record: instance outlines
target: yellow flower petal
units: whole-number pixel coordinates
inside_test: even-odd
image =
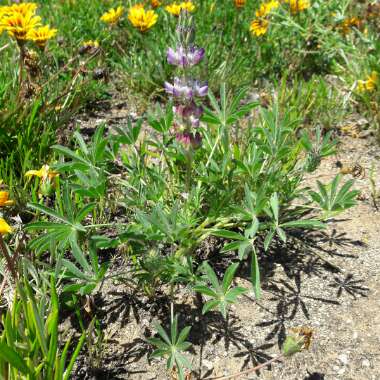
[[[129,9],[128,16],[129,21],[131,22],[134,27],[140,30],[140,32],[145,32],[157,23],[158,15],[152,10],[145,11],[145,10],[141,4],[137,4]]]
[[[12,229],[3,218],[0,218],[0,234],[4,234],[11,233],[12,231]]]
[[[117,9],[112,8],[107,12],[102,15],[100,19],[102,21],[111,25],[115,25],[119,21],[122,16],[124,11],[124,7],[120,6],[116,8]]]
[[[44,182],[48,179],[50,180],[55,177],[59,175],[57,172],[51,170],[49,166],[50,165],[44,165],[38,170],[30,170],[25,173],[25,176],[29,177],[34,176],[36,176],[42,179],[43,183]]]
[[[0,191],[0,207],[6,206],[10,206],[14,204],[14,202],[13,200],[9,200],[9,192],[7,191]]]

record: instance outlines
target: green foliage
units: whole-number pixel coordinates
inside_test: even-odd
[[[35,47],[30,41],[26,43],[28,58],[34,57],[35,74],[26,59],[19,77],[17,64],[21,52],[5,32],[0,37],[0,177],[15,195],[16,205],[0,214],[7,218],[20,214],[26,224],[26,248],[21,244],[16,253],[33,258],[27,262],[28,272],[22,274],[14,303],[3,317],[3,328],[0,338],[0,374],[6,379],[68,379],[85,338],[83,334],[74,349],[69,341],[63,344],[58,333],[59,294],[62,301],[90,296],[105,278],[109,263],[101,250],[117,251],[126,262],[128,270],[116,275],[114,280],[128,283],[137,295],[142,291],[153,301],[158,292],[167,292],[174,303],[176,288],[186,287],[189,292],[202,294],[206,299],[202,313],[217,309],[226,319],[229,309],[248,289],[232,286],[239,265],[249,265],[253,292],[259,299],[261,246],[268,255],[274,242],[286,244],[292,229],[322,229],[329,219],[355,205],[356,191],[352,180],[343,183],[339,174],[328,185],[317,181],[316,188],[303,186],[304,180],[318,168],[323,159],[335,153],[336,145],[332,130],[355,109],[379,125],[379,82],[371,90],[359,91],[358,80],[365,81],[373,71],[379,72],[378,25],[367,19],[366,33],[358,26],[343,33],[342,22],[360,14],[362,5],[351,0],[313,1],[307,10],[294,14],[284,2],[268,16],[268,31],[260,38],[249,32],[249,26],[261,2],[255,1],[238,10],[232,2],[197,1],[194,15],[197,31],[196,45],[206,49],[205,66],[195,69],[196,77],[208,81],[210,89],[199,129],[202,142],[196,149],[176,140],[178,123],[172,101],[163,102],[163,83],[173,77],[175,69],[167,63],[167,47],[171,45],[177,20],[161,6],[156,11],[159,17],[156,25],[144,34],[132,27],[125,12],[118,25],[107,26],[99,19],[103,12],[119,3],[83,0],[54,2],[42,0],[38,11],[45,23],[58,28],[59,38],[52,40],[44,51],[32,52]],[[75,123],[77,114],[92,100],[111,97],[116,91],[124,94],[130,111],[135,104],[143,108],[136,118],[129,117],[106,129],[108,122],[96,129],[91,139],[81,134]],[[183,352],[192,346],[186,340],[191,327],[178,331],[178,317],[172,314],[170,336],[158,322],[155,327],[160,338],[151,338],[149,342],[157,348],[152,357],[167,357],[168,369],[176,368],[180,379],[184,379],[184,370],[191,367]],[[43,181],[25,182],[25,171],[49,163],[60,174],[49,186],[52,191],[40,192]],[[212,249],[221,254],[228,253],[230,262],[225,272],[216,274],[204,255],[210,236],[220,239]],[[93,80],[94,69],[110,73],[110,84]],[[286,340],[285,355],[299,351],[298,341]],[[97,40],[101,47],[88,50],[82,44],[89,40]],[[33,278],[32,286],[28,284],[28,276]],[[74,133],[67,129],[73,123]]]
[[[186,340],[192,327],[188,326],[185,327],[178,333],[178,315],[172,316],[170,330],[170,337],[164,329],[159,323],[154,323],[154,327],[160,338],[148,338],[149,343],[158,348],[151,354],[151,358],[167,357],[167,369],[171,369],[175,366],[177,370],[179,380],[185,380],[184,369],[191,369],[191,364],[183,353],[191,347],[191,343],[186,341]]]
[[[240,263],[231,264],[226,271],[221,284],[212,268],[206,261],[203,265],[203,269],[206,279],[210,283],[210,287],[204,282],[197,285],[192,289],[210,298],[204,305],[202,311],[202,315],[216,308],[220,311],[224,318],[226,318],[229,306],[235,302],[239,296],[245,293],[248,290],[240,286],[232,287],[232,283],[236,271]]]
[[[319,192],[314,191],[310,191],[310,195],[314,202],[316,202],[323,211],[324,213],[323,219],[328,219],[343,211],[344,210],[353,206],[356,204],[356,198],[360,192],[357,190],[351,190],[354,182],[353,180],[349,180],[343,185],[339,189],[339,185],[342,179],[342,175],[337,175],[330,184],[323,185],[319,180],[317,181],[318,187]]]
[[[48,308],[45,299],[37,300],[34,295],[32,289],[27,281],[18,284],[16,297],[12,306],[3,317],[3,328],[0,338],[0,373],[2,378],[12,380],[43,380],[47,379],[58,380],[66,380],[70,379],[74,364],[82,348],[85,338],[85,333],[82,334],[73,351],[69,354],[71,348],[71,339],[67,340],[62,349],[60,349],[60,339],[58,330],[59,310],[58,299],[53,276],[50,282],[50,289],[51,300]]]

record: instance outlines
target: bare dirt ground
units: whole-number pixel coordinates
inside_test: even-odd
[[[272,252],[260,257],[263,292],[262,298],[257,302],[252,295],[241,298],[241,302],[232,308],[228,321],[224,321],[217,313],[207,314],[202,323],[198,303],[184,289],[177,297],[176,311],[181,314],[181,324],[193,324],[189,340],[193,343],[194,350],[188,354],[193,363],[193,373],[189,379],[202,379],[228,375],[250,368],[275,356],[280,352],[279,348],[292,327],[309,326],[315,331],[310,351],[299,353],[290,359],[240,379],[287,380],[376,380],[380,378],[380,214],[376,208],[371,194],[370,171],[373,166],[375,185],[380,192],[380,148],[372,138],[360,139],[345,136],[338,148],[338,155],[326,159],[318,170],[306,183],[311,184],[317,179],[327,183],[340,171],[335,162],[339,161],[346,167],[358,162],[366,171],[356,181],[355,187],[361,191],[358,205],[330,222],[326,231],[297,236],[285,246],[278,246]],[[151,322],[156,319],[169,321],[168,300],[164,297],[152,305],[143,296],[132,294],[129,288],[108,280],[95,298],[97,313],[101,318],[104,340],[98,351],[98,370],[89,370],[94,365],[84,356],[74,379],[104,379],[159,380],[170,379],[163,360],[150,361],[148,357],[151,349],[145,339],[152,335]],[[243,270],[239,282],[249,287]]]

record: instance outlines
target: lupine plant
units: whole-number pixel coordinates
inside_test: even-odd
[[[128,1],[130,8],[97,0],[39,2],[46,6],[8,0],[0,8],[0,178],[0,208],[0,297],[6,285],[15,302],[9,301],[0,326],[0,377],[7,379],[69,379],[85,339],[82,318],[78,341],[60,341],[58,312],[67,306],[74,309],[77,316],[81,314],[80,305],[101,288],[105,279],[126,283],[137,297],[147,294],[149,303],[155,303],[157,294],[166,294],[171,305],[170,334],[157,322],[153,326],[159,336],[148,340],[156,349],[152,357],[165,357],[173,375],[183,379],[191,364],[183,352],[189,349],[190,325],[179,332],[180,310],[178,289],[183,289],[200,303],[203,314],[213,311],[227,319],[231,304],[237,304],[250,285],[239,286],[242,266],[250,269],[249,279],[256,298],[261,296],[260,265],[275,244],[288,245],[295,230],[323,229],[332,217],[355,205],[358,192],[339,175],[326,184],[319,181],[309,187],[303,183],[307,175],[316,171],[323,159],[336,153],[336,142],[326,130],[332,128],[355,107],[378,123],[379,67],[378,19],[379,7],[371,3],[364,17],[361,3],[348,0],[226,1],[146,2]],[[134,99],[143,110],[136,116],[104,122],[89,139],[80,129],[76,113],[92,110],[87,100],[109,100],[117,90],[129,108]],[[283,353],[262,366],[301,350],[310,344],[310,332],[304,330],[285,341]],[[116,275],[108,273],[108,254],[116,251],[126,265]],[[93,79],[112,80],[112,92]],[[214,251],[202,249],[212,240]],[[55,27],[40,25],[42,19]]]

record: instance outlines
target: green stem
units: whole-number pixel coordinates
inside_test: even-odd
[[[188,148],[190,149],[186,151],[186,161],[187,159],[186,166],[186,192],[189,193],[190,193],[191,188],[191,184],[192,166],[193,153],[191,147]]]

